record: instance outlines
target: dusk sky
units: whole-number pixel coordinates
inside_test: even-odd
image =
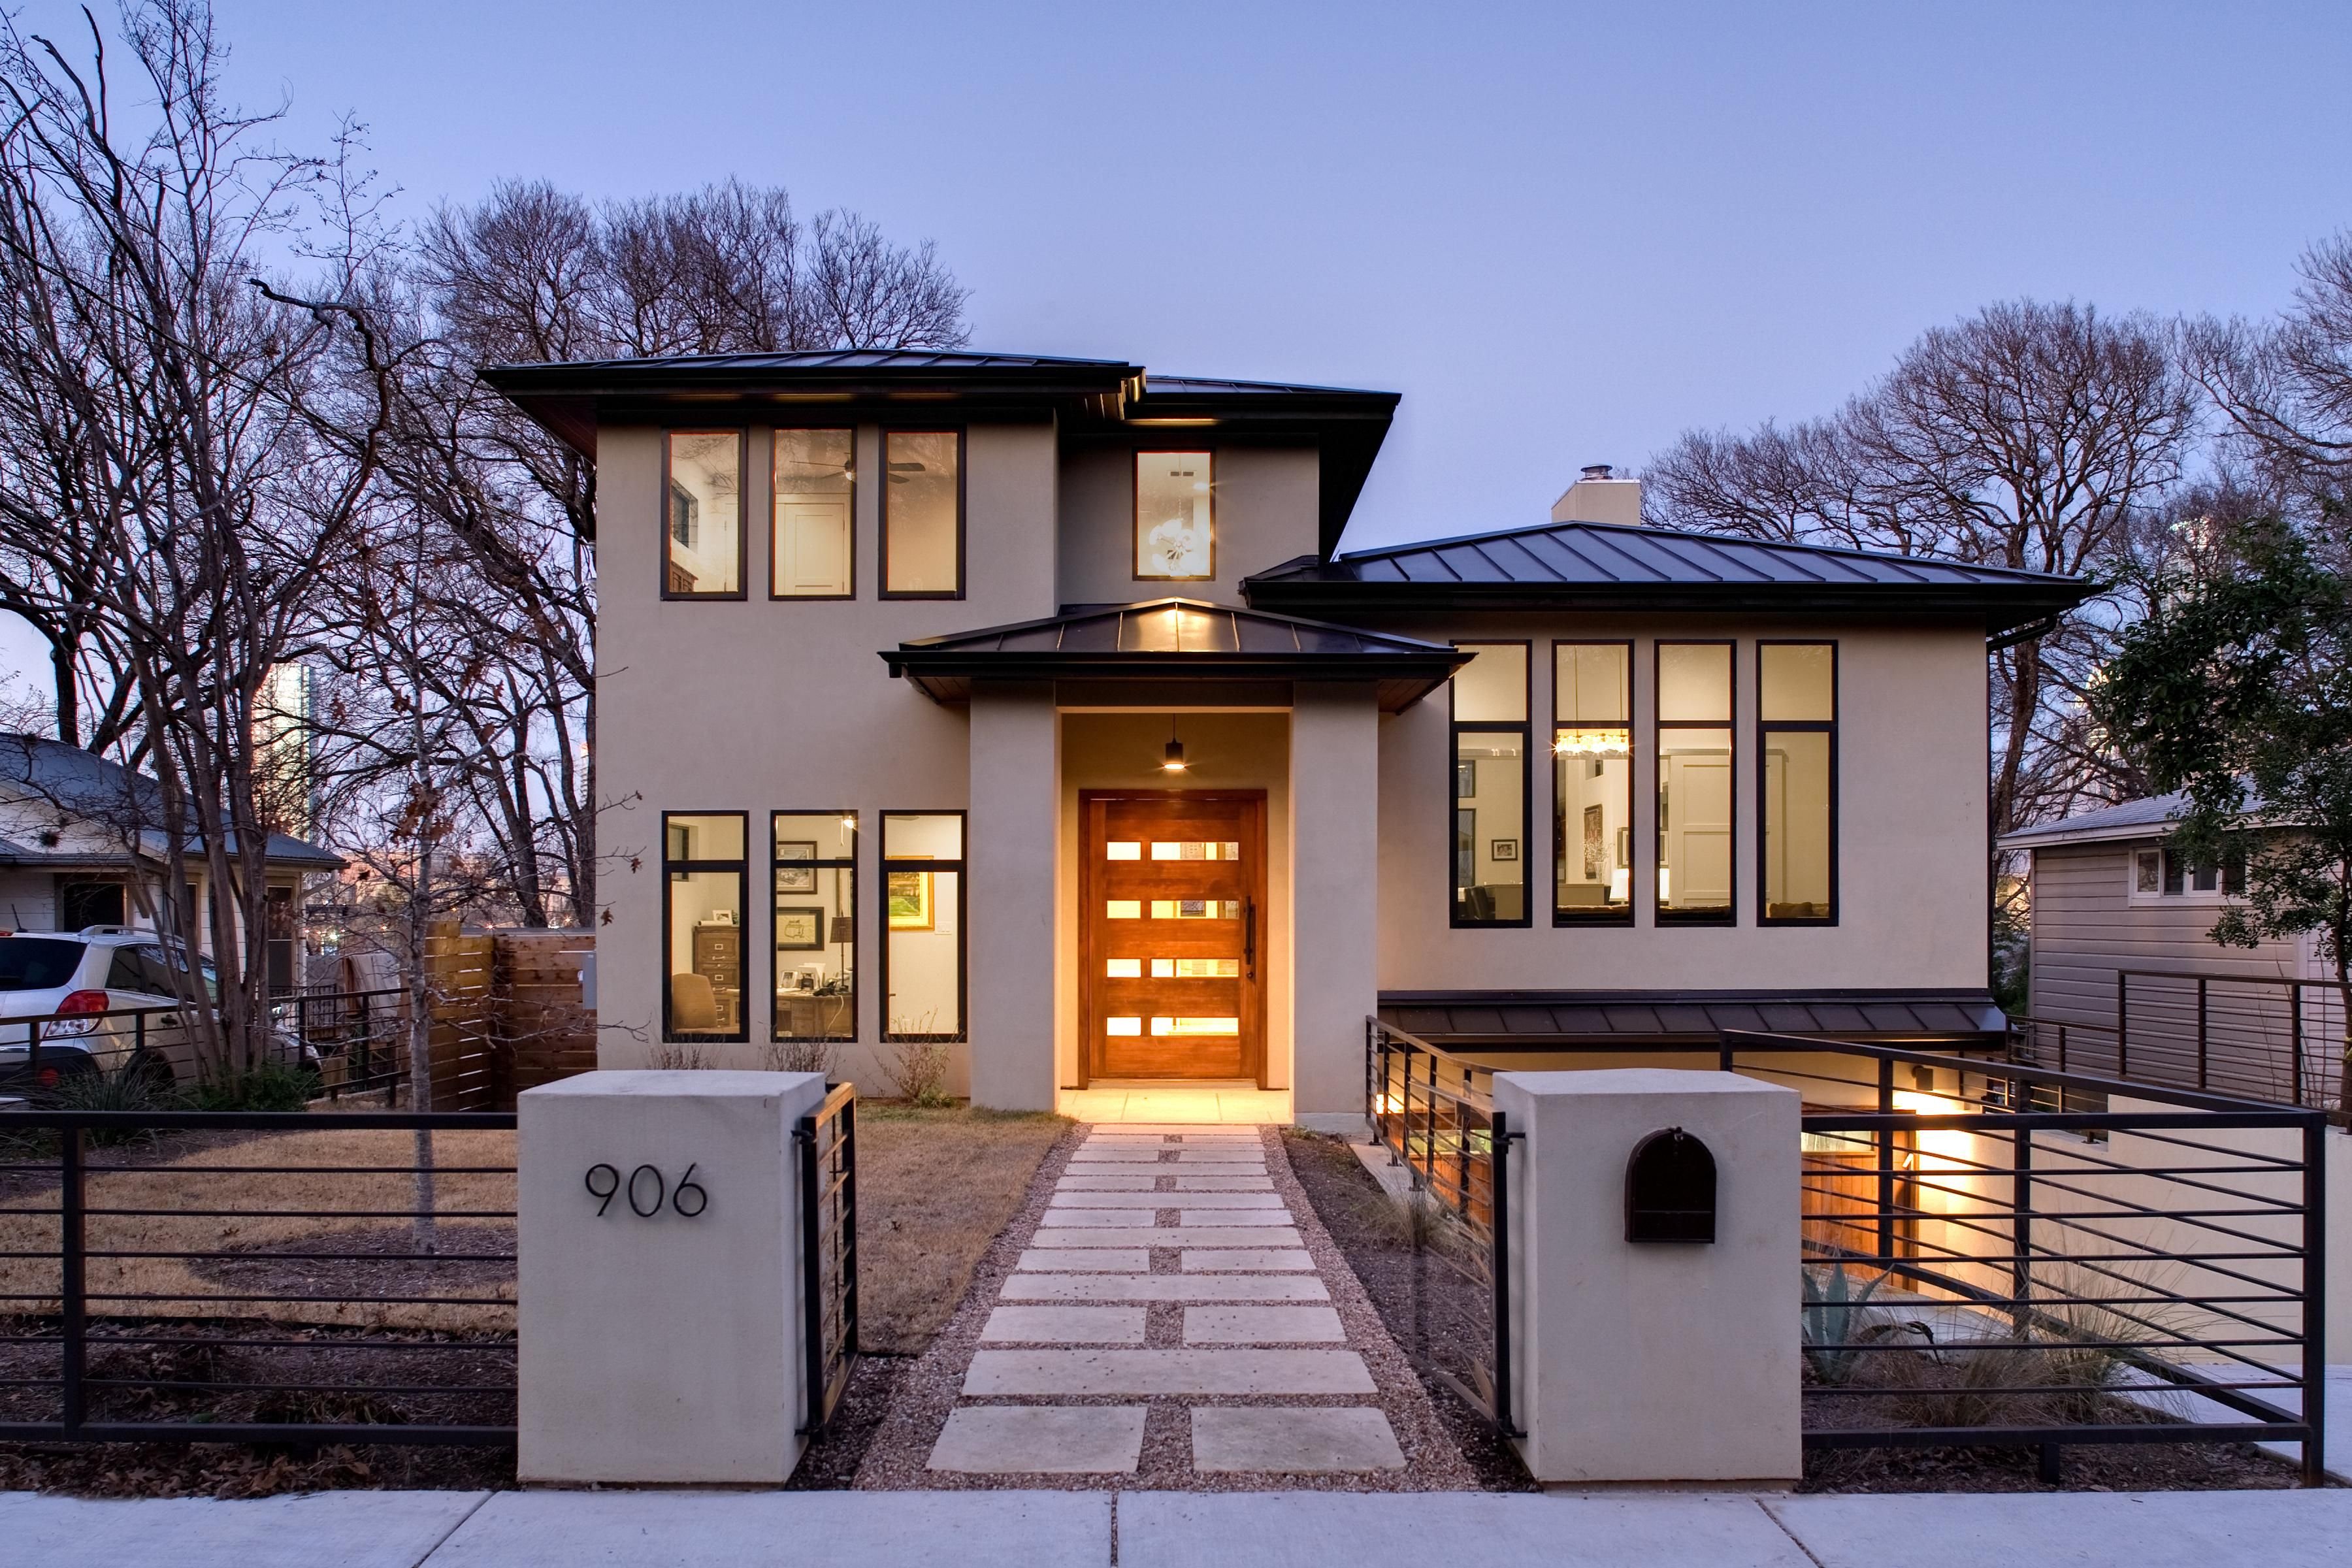
[[[2352,217],[2352,9],[2337,4],[1595,6],[700,5],[418,0],[373,6],[217,0],[236,89],[249,106],[289,100],[289,143],[316,144],[344,111],[362,120],[406,213],[476,198],[501,176],[541,176],[598,198],[677,190],[730,175],[788,186],[803,214],[848,205],[901,240],[929,237],[967,287],[974,347],[1132,359],[1152,370],[1378,387],[1404,394],[1399,422],[1347,536],[1349,547],[1535,522],[1583,462],[1637,466],[1680,430],[1821,413],[1868,380],[1917,331],[2003,297],[2078,298],[2110,310],[2271,312],[2289,298],[2296,253]],[[27,21],[58,26],[70,8],[39,0]]]

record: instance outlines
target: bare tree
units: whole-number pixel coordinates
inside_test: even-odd
[[[1820,542],[2111,581],[2126,558],[2161,544],[2162,509],[2179,480],[2197,430],[2198,388],[2179,364],[2164,325],[2145,316],[2105,317],[2089,306],[2027,301],[2002,303],[1920,336],[1888,374],[1831,416],[1787,426],[1768,424],[1751,435],[1688,432],[1650,465],[1644,511],[1659,523],[1769,539]],[[1990,826],[1996,834],[2062,813],[2081,797],[2119,785],[2116,761],[2084,716],[2083,696],[2129,605],[2111,595],[1992,648]]]
[[[2300,257],[2294,305],[2272,322],[2202,319],[2185,325],[2181,334],[2187,365],[2229,422],[2229,446],[2271,492],[2278,515],[2296,521],[2345,512],[2352,489],[2352,229],[2315,242]]]

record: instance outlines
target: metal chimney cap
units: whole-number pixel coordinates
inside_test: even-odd
[[[1606,480],[1612,478],[1613,470],[1613,465],[1603,463],[1588,465],[1581,468],[1581,479],[1587,480]]]

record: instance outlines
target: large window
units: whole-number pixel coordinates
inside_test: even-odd
[[[744,584],[742,499],[743,437],[741,431],[670,431],[666,437],[664,471],[664,596],[741,598]]]
[[[772,952],[773,1003],[772,1038],[775,1040],[849,1041],[856,1037],[856,874],[857,817],[852,811],[775,814],[772,817]]]
[[[1656,752],[1655,862],[1657,914],[1661,921],[1730,922],[1734,917],[1733,646],[1730,642],[1660,642],[1655,645]]]
[[[772,473],[773,518],[771,553],[771,594],[772,597],[845,598],[854,596],[854,432],[849,429],[778,429],[773,432]]]
[[[1762,761],[1759,789],[1760,853],[1760,921],[1767,923],[1829,923],[1835,919],[1836,849],[1836,647],[1828,643],[1764,642],[1758,647],[1758,702]]]
[[[894,430],[884,433],[886,479],[882,504],[882,592],[884,597],[961,597],[963,591],[961,432]]]
[[[963,927],[964,815],[959,811],[929,814],[884,813],[882,822],[885,930],[883,982],[885,991],[884,1037],[892,1040],[961,1040],[964,1034],[965,955]]]
[[[1456,643],[1457,650],[1475,656],[1452,677],[1454,871],[1451,921],[1456,926],[1523,925],[1529,923],[1526,845],[1529,826],[1528,779],[1529,643]]]
[[[747,817],[745,813],[671,814],[664,815],[665,944],[664,1039],[675,1041],[741,1041],[748,1038],[743,1008],[743,915],[748,895]]]
[[[1135,454],[1135,577],[1139,580],[1197,581],[1213,578],[1213,457],[1207,451],[1145,451]]]
[[[1554,643],[1554,918],[1557,924],[1630,921],[1633,870],[1632,643]]]

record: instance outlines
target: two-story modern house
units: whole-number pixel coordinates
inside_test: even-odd
[[[1711,1038],[1717,1025],[1951,1043],[1998,1036],[1987,987],[1986,642],[2079,600],[2073,581],[1935,562],[1674,533],[1639,526],[1639,485],[1589,469],[1544,523],[1349,554],[1338,546],[1399,401],[1394,394],[1160,376],[1127,363],[955,352],[782,353],[506,367],[491,382],[598,466],[598,736],[609,921],[598,933],[603,1060],[629,1067],[667,1041],[752,1066],[769,1041],[835,1040],[848,1075],[877,1084],[879,1054],[908,1040],[950,1042],[954,1086],[990,1106],[1045,1108],[1090,1085],[1168,1080],[1258,1086],[1312,1125],[1360,1119],[1368,1013],[1450,1043],[1515,1048]]]

